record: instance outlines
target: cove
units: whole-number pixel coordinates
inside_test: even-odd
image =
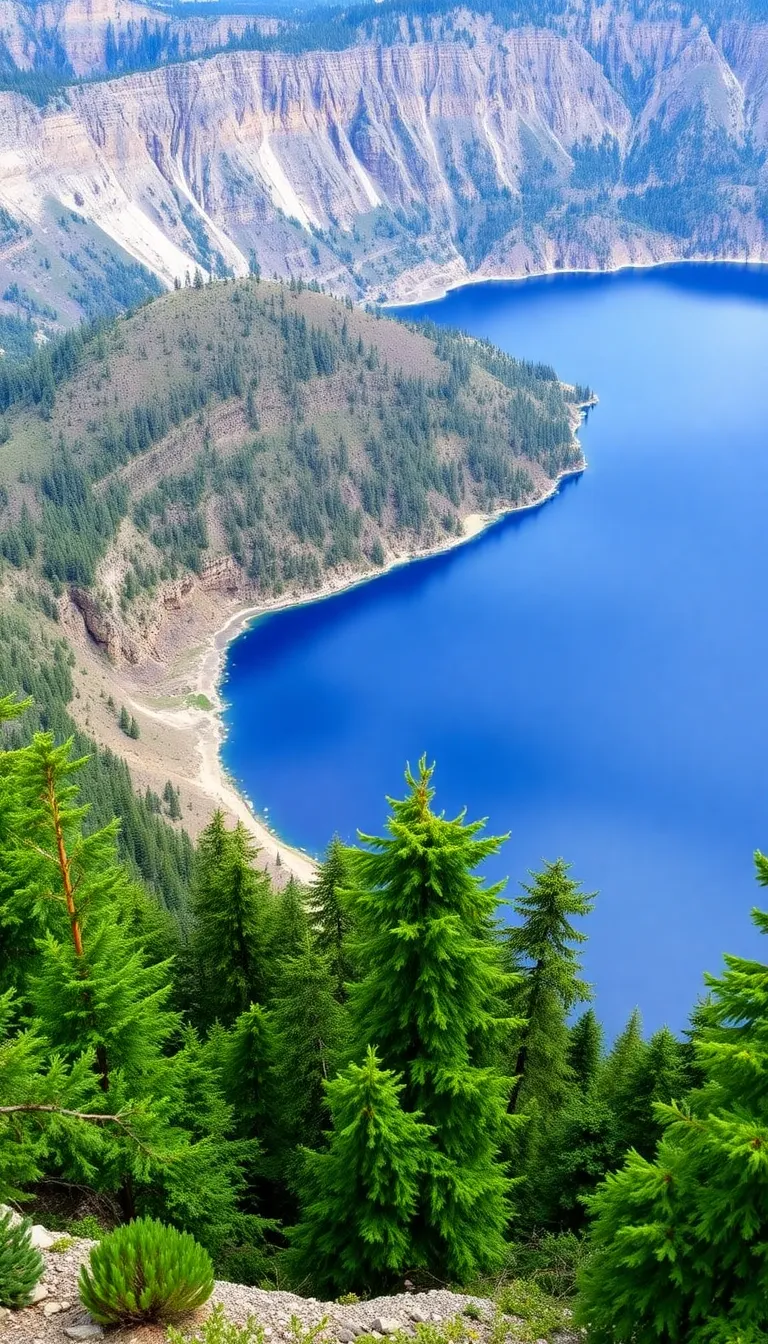
[[[685,265],[604,275],[569,275],[468,287],[401,315],[407,320],[422,316],[490,338],[512,354],[551,362],[563,379],[590,383],[601,399],[580,432],[590,467],[537,511],[510,516],[462,548],[397,570],[333,598],[262,617],[230,647],[223,687],[227,708],[224,764],[284,839],[319,853],[334,831],[352,841],[357,828],[379,834],[386,815],[384,795],[401,794],[404,762],[425,752],[436,761],[437,805],[488,819],[491,830],[512,834],[487,876],[510,875],[509,895],[543,857],[565,856],[587,888],[600,893],[588,930],[584,964],[608,1032],[617,1031],[637,1004],[649,1031],[665,1022],[679,1030],[702,987],[702,971],[719,971],[723,951],[765,953],[748,920],[751,906],[768,899],[753,882],[752,851],[768,845],[768,596],[767,588],[768,420],[765,371],[768,348],[768,270],[730,265]]]

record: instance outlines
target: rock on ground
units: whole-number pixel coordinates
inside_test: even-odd
[[[445,1290],[401,1294],[345,1305],[324,1302],[282,1291],[268,1291],[242,1285],[217,1281],[209,1305],[180,1326],[191,1332],[212,1306],[221,1303],[230,1320],[242,1325],[251,1317],[265,1329],[267,1344],[292,1344],[291,1317],[296,1317],[304,1331],[328,1320],[318,1344],[353,1344],[358,1335],[371,1332],[385,1340],[401,1328],[410,1334],[417,1322],[441,1323],[460,1315],[472,1303],[481,1317],[466,1320],[481,1344],[485,1344],[496,1308],[490,1301]],[[4,1314],[0,1308],[0,1339],[3,1344],[89,1344],[103,1335],[79,1303],[78,1274],[94,1242],[77,1238],[64,1251],[42,1250],[46,1267],[36,1305]],[[146,1327],[107,1332],[105,1339],[111,1344],[158,1344],[165,1339],[164,1327]],[[570,1337],[561,1336],[561,1344],[568,1344]]]

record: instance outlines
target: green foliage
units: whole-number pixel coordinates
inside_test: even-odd
[[[264,961],[271,904],[271,889],[268,878],[253,867],[257,850],[241,822],[231,833],[225,829],[222,813],[218,810],[200,840],[193,893],[193,910],[195,921],[193,948],[199,970],[207,1021],[218,1020],[228,1026],[255,1001],[263,999],[264,979]]]
[[[98,1241],[104,1234],[104,1229],[97,1219],[94,1215],[87,1215],[71,1221],[68,1226],[69,1233],[74,1237]]]
[[[664,1132],[651,1161],[631,1150],[621,1170],[609,1176],[590,1201],[592,1253],[581,1276],[580,1318],[597,1344],[632,1339],[641,1344],[662,1339],[690,1344],[722,1344],[736,1338],[759,1341],[768,1328],[768,1286],[760,1239],[768,1221],[765,1024],[768,1007],[768,969],[757,962],[728,955],[722,977],[706,977],[711,994],[704,1025],[694,1040],[694,1050],[705,1081],[684,1103],[657,1104],[656,1113]],[[756,910],[752,916],[760,932],[768,932],[768,916]],[[765,859],[758,857],[758,877],[765,874]]]
[[[207,1252],[189,1235],[152,1219],[138,1219],[107,1234],[91,1251],[88,1264],[82,1267],[80,1279],[80,1299],[95,1321],[105,1325],[129,1325],[160,1321],[171,1321],[192,1311],[207,1301],[213,1289],[213,1268]]]
[[[386,1065],[404,1076],[404,1109],[421,1113],[434,1130],[435,1164],[422,1181],[415,1247],[434,1273],[460,1280],[502,1262],[510,1185],[498,1153],[507,1129],[508,1080],[483,1061],[488,1045],[509,1027],[501,1012],[501,998],[507,986],[493,927],[500,886],[485,887],[473,871],[500,847],[500,839],[479,836],[482,824],[448,819],[430,810],[432,769],[422,759],[416,776],[407,771],[408,796],[393,803],[386,838],[363,837],[368,848],[353,855],[351,905],[356,931],[352,950],[362,978],[349,992],[358,1051],[374,1041]]]
[[[561,858],[533,874],[533,885],[522,884],[524,894],[513,901],[513,909],[523,922],[510,928],[505,942],[510,969],[517,977],[511,996],[512,1013],[525,1022],[519,1034],[513,1071],[516,1079],[513,1095],[514,1109],[522,1109],[532,1100],[549,1114],[561,1105],[572,1077],[568,1061],[569,1041],[567,1017],[575,1005],[589,996],[589,988],[581,979],[577,949],[587,938],[571,921],[589,914],[595,897],[582,892],[580,884],[568,876],[568,866]]]
[[[324,1084],[334,1076],[345,1050],[348,1032],[347,1014],[335,997],[335,984],[328,960],[315,949],[307,938],[304,949],[281,960],[271,999],[271,1014],[276,1043],[276,1085],[287,1176],[290,1181],[295,1173],[296,1165],[293,1156],[297,1143],[309,1148],[319,1148],[328,1120]]]
[[[167,1332],[167,1344],[263,1344],[265,1337],[263,1327],[250,1316],[244,1327],[237,1325],[226,1317],[222,1304],[216,1304],[208,1317],[194,1334],[186,1334],[172,1325]]]
[[[309,1282],[316,1293],[333,1293],[350,1285],[370,1293],[389,1287],[398,1275],[419,1263],[419,1254],[414,1245],[412,1227],[418,1202],[420,1181],[434,1163],[429,1140],[432,1132],[419,1114],[403,1111],[399,1100],[404,1086],[392,1072],[383,1070],[374,1050],[369,1047],[362,1067],[351,1064],[326,1086],[332,1124],[329,1149],[321,1152],[304,1151],[302,1217],[291,1238],[296,1279]]]
[[[550,1336],[553,1332],[567,1329],[571,1315],[570,1311],[548,1294],[533,1280],[513,1280],[501,1289],[497,1296],[497,1305],[502,1313],[513,1316],[523,1322],[522,1330],[515,1329],[516,1336],[527,1343],[534,1344],[542,1338]]]
[[[309,892],[309,902],[317,947],[330,958],[339,998],[343,1000],[345,993],[345,983],[352,979],[353,970],[349,957],[348,946],[351,929],[351,918],[342,894],[350,880],[350,868],[346,850],[339,838],[335,836],[329,844],[324,861]]]
[[[0,1213],[0,1306],[16,1308],[26,1306],[30,1302],[34,1288],[40,1279],[44,1270],[44,1262],[40,1252],[31,1245],[31,1221],[25,1218],[14,1225],[11,1209]]]

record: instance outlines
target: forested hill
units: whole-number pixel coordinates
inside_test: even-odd
[[[573,430],[586,389],[564,389],[549,367],[519,362],[465,336],[403,326],[301,286],[262,283],[258,278],[205,285],[198,283],[169,294],[108,326],[71,333],[21,365],[0,367],[0,545],[5,593],[17,591],[21,570],[25,592],[54,618],[73,602],[85,615],[91,634],[120,653],[119,629],[139,638],[158,617],[158,591],[175,601],[199,579],[255,600],[318,589],[328,576],[351,575],[383,565],[390,556],[438,546],[461,533],[464,516],[519,505],[543,495],[560,473],[582,465]]]

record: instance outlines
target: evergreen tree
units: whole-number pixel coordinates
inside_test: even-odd
[[[229,1026],[254,1000],[263,999],[264,992],[266,938],[270,912],[271,890],[268,878],[253,867],[257,850],[244,826],[240,822],[232,833],[226,832],[219,812],[201,837],[193,896],[195,923],[193,943],[203,989],[201,1008],[202,1020],[210,1022],[216,1019]]]
[[[231,1031],[223,1035],[220,1044],[222,1082],[227,1099],[233,1108],[238,1129],[244,1138],[256,1136],[263,1140],[265,1128],[272,1128],[276,1103],[275,1096],[276,1043],[271,1018],[259,1004],[251,1004],[250,1008],[238,1017]]]
[[[635,1080],[644,1068],[647,1047],[642,1034],[642,1022],[639,1010],[635,1009],[604,1062],[600,1078],[600,1094],[613,1113],[617,1159],[632,1143]]]
[[[324,861],[310,890],[309,897],[310,906],[317,945],[330,959],[340,1000],[345,999],[345,983],[352,979],[352,967],[349,956],[348,943],[351,932],[351,918],[340,893],[350,884],[350,866],[347,851],[338,836],[334,836],[327,849]]]
[[[272,904],[269,932],[270,953],[275,976],[279,971],[279,962],[283,959],[301,955],[306,947],[310,935],[309,924],[303,889],[292,875],[283,890],[275,894]]]
[[[399,1101],[404,1086],[394,1073],[382,1069],[374,1050],[369,1046],[362,1066],[351,1064],[326,1087],[332,1122],[328,1151],[303,1151],[301,1220],[292,1235],[292,1265],[297,1281],[307,1281],[316,1293],[334,1295],[352,1290],[370,1293],[386,1291],[396,1277],[419,1263],[412,1232],[421,1182],[433,1163],[431,1132],[418,1113],[404,1112]]]
[[[572,1075],[568,1060],[569,1047],[568,1014],[591,994],[588,986],[581,978],[578,949],[587,938],[571,921],[586,916],[591,910],[596,896],[582,892],[580,883],[569,877],[569,865],[560,859],[545,865],[541,872],[532,873],[533,885],[522,884],[524,893],[513,902],[513,908],[523,923],[510,929],[505,943],[511,969],[518,973],[511,1000],[512,1012],[525,1022],[517,1038],[514,1065],[515,1082],[511,1102],[513,1110],[522,1111],[533,1099],[544,1113],[552,1115],[564,1100]]]
[[[351,949],[362,978],[350,990],[350,1006],[359,1056],[373,1042],[387,1066],[403,1075],[405,1109],[421,1113],[434,1130],[435,1163],[422,1181],[416,1237],[418,1253],[436,1274],[462,1281],[499,1263],[503,1256],[510,1184],[498,1152],[505,1135],[509,1082],[492,1067],[476,1062],[509,1026],[499,1009],[507,985],[495,935],[495,914],[501,886],[484,887],[473,871],[500,847],[500,839],[479,836],[483,824],[436,815],[430,808],[432,771],[422,759],[416,776],[407,771],[409,791],[405,800],[393,802],[386,838],[362,837],[369,848],[354,855],[351,907],[357,932]]]
[[[646,1157],[651,1157],[662,1134],[662,1127],[656,1112],[656,1102],[667,1103],[683,1098],[691,1088],[693,1079],[688,1068],[684,1045],[666,1028],[662,1028],[652,1036],[644,1049],[638,1053],[635,1063],[629,1074],[630,1085],[621,1098],[620,1112],[617,1117],[618,1135],[622,1152],[631,1147]]]
[[[598,1076],[603,1058],[603,1031],[594,1011],[590,1006],[570,1029],[569,1035],[567,1061],[574,1081],[583,1092],[590,1091]]]
[[[768,965],[729,955],[721,978],[706,977],[712,992],[707,1024],[695,1041],[695,1051],[706,1082],[684,1104],[658,1105],[657,1114],[665,1130],[652,1161],[630,1151],[622,1170],[608,1177],[591,1201],[591,1254],[582,1273],[579,1315],[596,1344],[618,1344],[630,1339],[637,1344],[729,1344],[736,1340],[757,1344],[768,1336],[768,1261],[765,1252],[768,1219],[768,1054],[765,1025],[768,1020]],[[752,918],[761,932],[768,933],[768,915],[755,910]],[[768,875],[766,860],[758,855],[758,876]]]
[[[312,1148],[320,1146],[327,1119],[324,1085],[336,1072],[345,1046],[347,1031],[346,1013],[335,999],[335,985],[327,959],[314,949],[307,935],[304,949],[298,956],[282,959],[270,1009],[275,1035],[277,1057],[276,1080],[283,1160],[290,1181],[295,1173],[295,1148],[299,1144]]]

